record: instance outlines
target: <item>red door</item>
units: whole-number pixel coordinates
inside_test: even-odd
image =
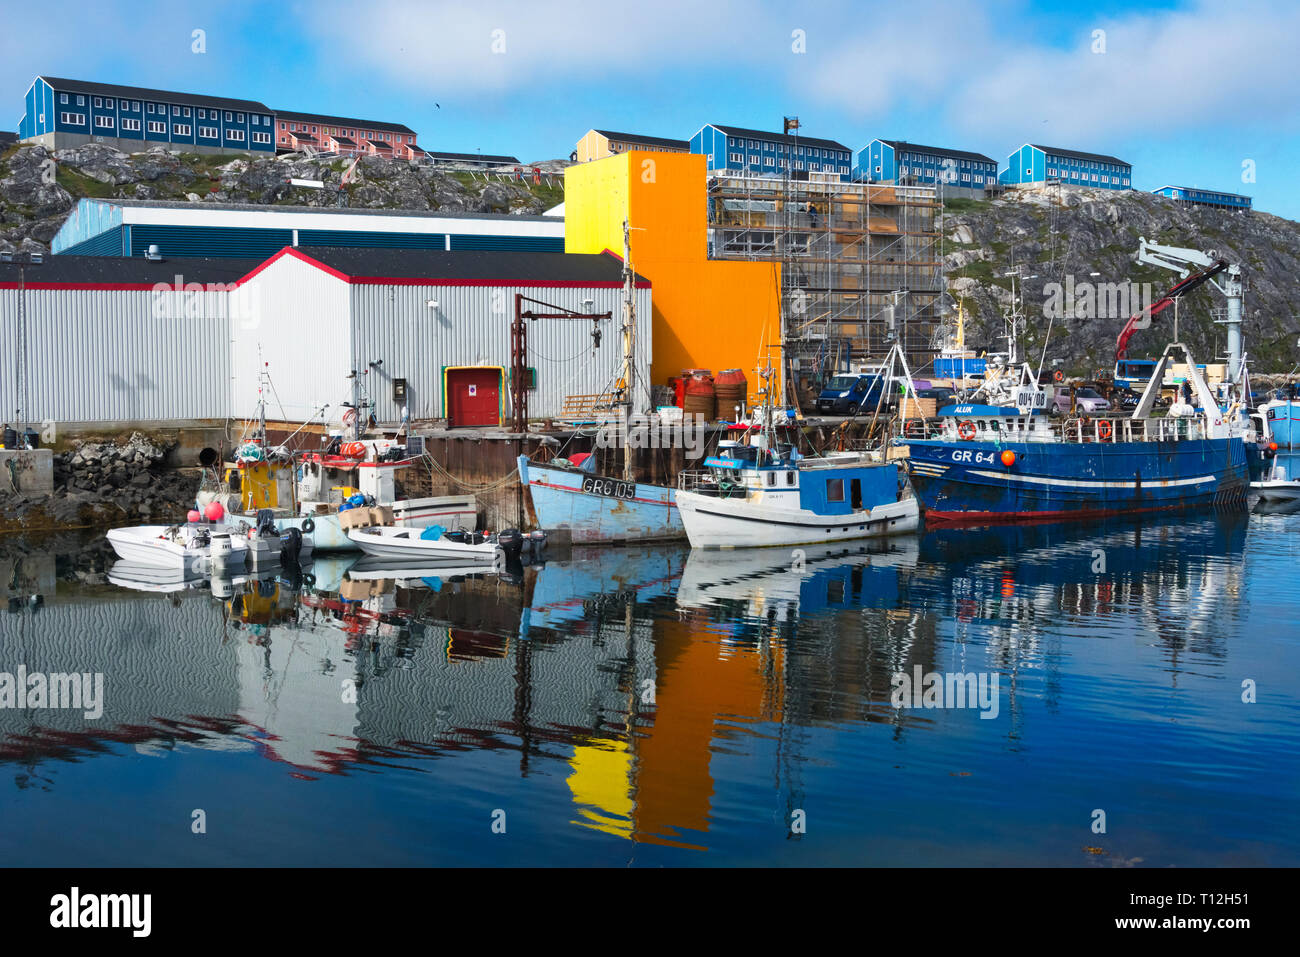
[[[447,375],[449,427],[499,426],[500,395],[500,370],[495,368],[448,369]]]

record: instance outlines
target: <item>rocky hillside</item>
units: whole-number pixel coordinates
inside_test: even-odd
[[[22,247],[35,251],[46,249],[75,202],[82,197],[107,197],[204,202],[315,206],[336,206],[337,191],[291,186],[285,181],[294,177],[338,185],[350,161],[342,159],[314,159],[296,153],[273,158],[184,154],[157,148],[131,155],[103,145],[90,145],[51,153],[39,146],[15,146],[0,154],[0,252]],[[416,165],[403,160],[369,157],[362,159],[346,189],[350,208],[537,214],[563,201],[562,161],[549,161],[539,166],[551,174],[540,183],[486,179],[480,174]]]
[[[1170,245],[1214,250],[1242,267],[1246,288],[1246,343],[1255,370],[1288,371],[1300,353],[1300,224],[1260,212],[1241,214],[1185,207],[1149,193],[1064,188],[1057,192],[1012,192],[997,200],[949,200],[943,220],[943,254],[949,289],[966,308],[968,341],[982,348],[1002,346],[1003,319],[1012,299],[1010,269],[1024,266],[1023,305],[1027,320],[1020,342],[1027,354],[1038,356],[1047,333],[1051,283],[1149,283],[1155,299],[1177,279],[1173,272],[1135,264],[1139,236]],[[84,196],[281,205],[334,206],[336,192],[287,185],[289,177],[339,183],[348,161],[291,154],[274,158],[186,155],[157,148],[129,155],[100,144],[52,153],[36,146],[15,146],[0,154],[0,250],[46,248],[77,199]],[[563,201],[562,160],[536,164],[553,175],[541,184],[498,179],[367,156],[346,188],[350,207],[536,214]],[[1114,339],[1125,317],[1059,319],[1052,327],[1048,353],[1073,373],[1088,374],[1112,364]],[[1223,328],[1214,324],[1212,311],[1223,309],[1222,296],[1204,286],[1180,304],[1180,333],[1202,356],[1221,355],[1224,342]],[[1142,356],[1161,349],[1172,324],[1171,312],[1151,329],[1136,334],[1129,355]]]
[[[949,200],[945,208],[943,252],[949,290],[966,307],[968,343],[1005,348],[1004,318],[1012,302],[1012,280],[1003,275],[1021,265],[1025,278],[1022,303],[1027,320],[1020,341],[1023,353],[1037,358],[1043,350],[1054,283],[1063,288],[1072,276],[1078,303],[1082,283],[1150,283],[1152,300],[1157,299],[1179,278],[1172,271],[1136,264],[1139,236],[1166,245],[1211,250],[1242,267],[1245,290],[1245,345],[1253,370],[1287,372],[1300,357],[1300,224],[1261,212],[1243,213],[1186,207],[1149,193],[1063,188],[1055,191],[1011,192],[996,200]],[[1057,319],[1051,330],[1048,357],[1064,359],[1065,370],[1085,375],[1113,366],[1114,340],[1127,317],[1103,316]],[[1226,334],[1211,314],[1224,308],[1223,296],[1207,285],[1192,292],[1179,305],[1179,337],[1193,347],[1198,358],[1223,355]],[[1130,341],[1129,357],[1157,356],[1172,333],[1173,309],[1169,309]]]

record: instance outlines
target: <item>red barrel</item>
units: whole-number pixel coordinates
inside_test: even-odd
[[[748,393],[748,383],[745,374],[739,368],[720,371],[715,381],[715,392],[718,415],[728,418],[736,414],[736,407],[745,405]]]
[[[679,376],[670,376],[667,381],[667,385],[673,392],[673,405],[679,408],[683,407],[685,392],[685,386],[686,378]]]
[[[684,370],[684,389],[683,410],[685,414],[701,414],[710,422],[715,418],[716,400],[714,378],[708,370]]]

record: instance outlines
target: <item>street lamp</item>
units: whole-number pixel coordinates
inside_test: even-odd
[[[14,347],[15,397],[19,404],[15,413],[14,423],[19,433],[18,447],[32,447],[29,438],[28,374],[25,297],[25,270],[28,265],[38,266],[44,263],[44,253],[19,251],[0,253],[0,263],[18,265],[18,305]]]

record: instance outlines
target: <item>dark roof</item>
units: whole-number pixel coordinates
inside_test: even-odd
[[[336,142],[347,145],[356,145],[355,141],[350,138],[340,135],[331,135],[331,138]]]
[[[173,104],[207,106],[225,110],[235,110],[248,112],[273,113],[271,109],[261,102],[255,101],[125,86],[59,78],[42,75],[42,79],[56,91],[133,99],[159,101]]]
[[[368,143],[379,148],[392,150],[392,146],[388,142],[380,140],[367,140]]]
[[[18,135],[16,132],[4,131],[0,131],[0,144],[11,144],[18,141]]]
[[[474,280],[489,280],[505,282],[541,282],[552,281],[618,283],[622,277],[622,261],[610,254],[569,254],[565,253],[483,250],[452,251],[349,247],[298,247],[298,252],[351,278]],[[638,284],[649,282],[638,275]]]
[[[1126,166],[1132,166],[1128,162],[1113,156],[1105,154],[1100,154],[1046,146],[1035,144],[1030,144],[1034,148],[1049,154],[1087,161],[1110,163]]]
[[[709,124],[728,135],[793,143],[797,140],[802,145],[831,148],[851,152],[848,147],[837,141],[799,135],[782,134],[715,124]]]
[[[321,114],[283,111],[276,111],[277,118],[289,121],[312,122],[321,125],[360,127],[415,135],[415,131],[404,125],[400,124],[355,118],[332,116]]]
[[[151,261],[141,256],[128,257],[67,255],[46,255],[42,264],[26,266],[25,284],[152,285],[158,283],[174,284],[179,274],[182,283],[233,283],[257,268],[262,260],[226,258],[188,258],[171,260]],[[0,284],[18,282],[18,268],[15,263],[0,263]]]
[[[684,150],[689,150],[689,141],[676,139],[656,137],[630,133],[601,130],[593,130],[611,140],[622,140],[650,145],[662,146]]]
[[[472,153],[439,152],[430,151],[426,154],[433,159],[462,160],[492,162],[501,165],[520,164],[519,158],[512,156]]]
[[[1170,184],[1166,184],[1158,189],[1152,190],[1153,194],[1165,189],[1170,189],[1188,191],[1196,191],[1214,195],[1232,197],[1249,200],[1252,198],[1248,195],[1229,192],[1227,191],[1195,186],[1183,186]]]
[[[974,152],[937,147],[924,146],[906,141],[881,140],[881,142],[897,150],[904,149],[933,155],[991,163],[996,165],[997,161],[983,154]]]
[[[306,140],[316,142],[316,135],[302,131],[292,131],[292,130],[287,133],[293,138],[299,140]]]

